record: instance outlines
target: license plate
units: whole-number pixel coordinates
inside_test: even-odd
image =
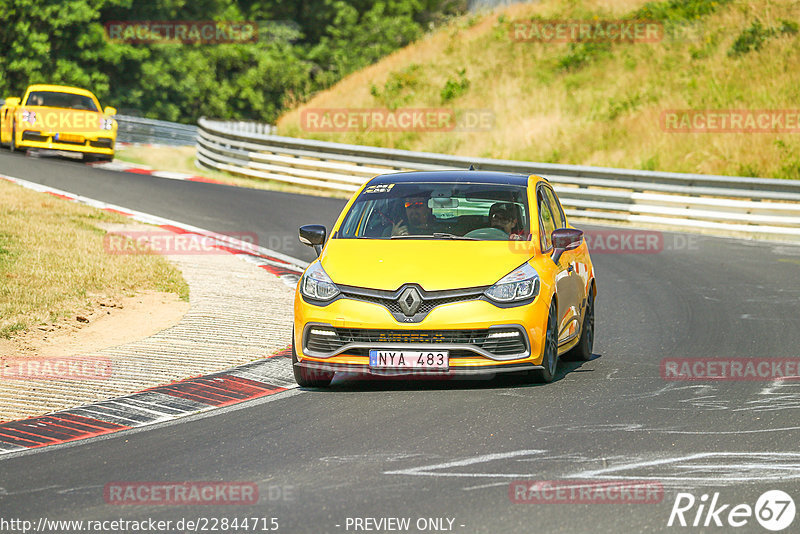
[[[78,143],[84,143],[84,137],[79,135],[71,134],[55,134],[55,141],[60,141]]]
[[[449,360],[448,351],[386,350],[370,350],[369,357],[369,364],[370,368],[379,369],[428,369],[447,370],[449,367]]]

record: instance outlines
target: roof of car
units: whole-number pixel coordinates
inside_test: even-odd
[[[86,96],[94,96],[92,92],[86,89],[70,86],[47,84],[33,84],[28,87],[28,92],[37,91],[46,91],[61,92]]]
[[[379,175],[372,179],[369,183],[371,185],[397,183],[442,182],[503,184],[527,186],[529,175],[523,174],[497,172],[493,171],[459,170],[447,170],[445,171],[413,171]]]

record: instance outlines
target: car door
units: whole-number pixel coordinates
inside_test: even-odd
[[[579,285],[579,290],[581,301],[579,308],[581,311],[581,320],[579,324],[583,324],[582,314],[585,307],[589,284],[591,267],[588,252],[588,248],[585,243],[576,249],[565,252],[567,260],[574,269],[570,274],[576,278],[575,283]],[[569,227],[564,211],[557,196],[551,187],[546,187],[545,191],[554,215],[559,220],[560,228],[565,228]]]
[[[559,260],[556,278],[556,291],[558,298],[559,337],[559,345],[563,345],[576,337],[580,331],[582,305],[585,293],[583,284],[577,270],[577,251],[569,250],[564,252]],[[554,229],[566,227],[566,221],[560,205],[557,201],[553,191],[542,183],[537,192],[537,203],[539,211],[542,245],[542,251],[552,250],[551,235]]]

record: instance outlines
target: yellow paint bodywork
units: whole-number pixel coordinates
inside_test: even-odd
[[[113,158],[118,126],[112,115],[104,113],[95,95],[90,91],[76,87],[42,84],[36,84],[28,87],[23,97],[17,105],[3,105],[0,109],[0,144],[10,144],[13,132],[15,146],[20,149],[43,149],[76,152],[84,154],[95,154]],[[97,112],[40,106],[23,105],[27,100],[30,93],[36,91],[47,91],[73,94],[88,97],[92,100],[99,111]],[[83,138],[83,144],[59,142],[53,138],[55,134],[77,135]],[[21,113],[25,109],[36,113],[38,119],[32,125],[22,120]],[[22,140],[25,131],[32,131],[49,138],[45,141],[29,140]],[[91,146],[92,141],[97,142],[100,138],[111,139],[111,147],[101,147]],[[112,120],[112,126],[110,130],[94,127],[102,120]]]
[[[303,332],[307,323],[320,323],[337,327],[418,331],[481,329],[497,325],[521,325],[528,336],[529,357],[513,360],[496,360],[478,355],[473,358],[450,358],[450,369],[477,368],[491,372],[493,367],[514,364],[542,364],[544,341],[550,303],[556,298],[557,278],[563,269],[552,261],[549,251],[542,253],[538,240],[522,241],[500,241],[353,239],[330,238],[327,242],[318,260],[335,284],[392,291],[407,283],[418,283],[426,292],[492,285],[527,261],[538,272],[541,284],[538,296],[532,303],[513,307],[500,307],[483,300],[470,300],[436,306],[421,322],[408,324],[397,321],[385,307],[377,303],[341,298],[321,307],[304,301],[299,289],[295,292],[293,341],[298,362],[307,361],[343,365],[367,366],[369,358],[365,356],[342,354],[326,358],[317,358],[303,354]],[[579,272],[585,294],[593,288],[594,273],[585,241],[576,250],[564,252],[560,264],[580,264]],[[565,353],[579,342],[574,326],[562,328],[558,353]],[[528,183],[529,205],[536,215],[536,185],[543,178],[531,176]],[[359,190],[346,205],[331,231],[331,236],[338,231]],[[531,234],[539,236],[538,219],[531,216]],[[558,317],[561,324],[571,324],[567,317]]]

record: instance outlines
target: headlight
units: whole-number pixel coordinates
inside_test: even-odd
[[[302,295],[310,299],[327,301],[335,297],[340,291],[327,274],[319,263],[315,261],[306,271],[300,281],[300,291]]]
[[[29,123],[32,125],[35,124],[36,120],[36,112],[34,111],[28,110],[24,109],[26,110],[22,110],[21,115],[22,121]]]
[[[538,295],[540,287],[540,280],[538,274],[535,269],[526,262],[526,263],[502,278],[495,284],[486,290],[484,294],[491,299],[498,302],[511,302],[532,299]]]
[[[105,118],[101,119],[101,129],[106,130],[111,130],[113,126],[113,119],[108,118]]]

